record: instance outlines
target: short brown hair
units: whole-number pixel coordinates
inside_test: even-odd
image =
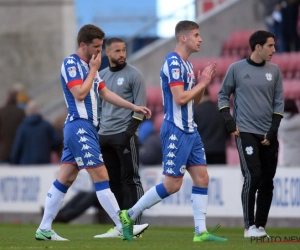
[[[105,36],[105,34],[103,30],[96,26],[91,24],[87,24],[82,27],[81,28],[78,33],[77,37],[77,41],[78,45],[79,46],[81,42],[82,42],[88,45],[92,43],[94,39],[98,39],[103,40]]]
[[[187,20],[183,20],[183,21],[178,22],[175,28],[175,36],[177,41],[179,37],[179,36],[182,32],[189,31],[196,29],[199,29],[199,25],[196,22]]]

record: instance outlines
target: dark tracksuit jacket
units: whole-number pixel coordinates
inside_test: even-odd
[[[144,116],[127,109],[118,107],[104,100],[100,100],[100,107],[101,111],[100,122],[99,139],[101,150],[105,164],[107,168],[110,179],[111,190],[115,195],[121,209],[130,209],[144,193],[139,174],[139,150],[136,134],[130,138],[126,137],[125,131],[133,119],[142,121]],[[124,99],[138,106],[146,106],[146,89],[144,79],[139,70],[127,63],[125,67],[116,67],[114,68],[108,67],[99,72],[100,76],[104,81],[107,88]],[[141,216],[135,221],[139,225]]]
[[[218,95],[218,104],[220,110],[230,107],[230,96],[233,95],[233,117],[240,132],[240,136],[236,138],[237,147],[239,154],[242,173],[244,177],[244,183],[242,191],[242,200],[245,228],[253,225],[265,227],[272,200],[273,190],[273,180],[276,171],[278,155],[278,143],[277,139],[268,146],[263,146],[261,142],[271,126],[273,114],[278,114],[283,116],[284,108],[284,97],[281,72],[278,66],[272,63],[268,62],[257,64],[249,59],[245,59],[232,64],[227,71]],[[256,204],[257,208],[255,217],[254,218],[255,196],[257,191],[257,197]]]

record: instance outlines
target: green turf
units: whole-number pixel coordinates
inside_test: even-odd
[[[260,249],[285,250],[283,249],[293,250],[300,249],[300,243],[277,243],[259,244],[243,238],[243,229],[239,228],[226,228],[222,227],[215,232],[215,235],[227,237],[229,241],[224,243],[215,243],[211,242],[199,243],[192,242],[193,236],[193,228],[182,227],[151,227],[144,233],[142,238],[136,239],[132,242],[127,242],[120,239],[93,239],[94,235],[106,232],[109,228],[109,225],[76,225],[54,224],[54,230],[61,236],[69,239],[69,242],[36,241],[34,237],[37,225],[9,224],[0,224],[0,249],[81,249],[124,250],[128,249],[133,250],[141,249],[162,250],[168,249],[173,250],[182,249],[186,250],[193,249],[209,250],[220,249],[224,250],[241,249],[247,249],[251,250]],[[267,229],[269,235],[277,236],[278,241],[280,236],[283,241],[284,237],[296,236],[300,241],[300,228],[290,228],[288,229],[278,228]]]

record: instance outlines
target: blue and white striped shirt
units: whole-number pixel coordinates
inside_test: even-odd
[[[86,119],[93,123],[94,127],[98,125],[99,109],[98,110],[99,100],[99,90],[105,87],[105,84],[97,72],[95,76],[93,85],[83,101],[79,101],[75,99],[70,90],[73,86],[77,85],[81,85],[85,80],[89,72],[89,67],[88,63],[81,59],[75,54],[73,54],[68,57],[64,59],[61,68],[61,81],[65,100],[68,111],[68,115],[66,120],[66,124],[76,119]]]
[[[167,55],[165,60],[162,66],[160,74],[160,78],[163,96],[164,111],[165,117],[164,119],[174,124],[183,131],[187,133],[192,133],[197,131],[195,122],[194,121],[194,100],[190,101],[184,105],[181,106],[176,104],[172,94],[171,89],[173,86],[184,85],[184,91],[191,90],[195,85],[195,78],[192,64],[188,61],[184,61],[176,52],[172,52]]]

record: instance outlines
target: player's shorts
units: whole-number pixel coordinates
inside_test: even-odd
[[[61,161],[63,163],[68,163],[77,165],[79,169],[94,168],[100,166],[104,164],[98,140],[98,134],[96,129],[91,122],[83,119],[78,119],[64,125],[64,147],[62,156]]]
[[[198,132],[192,133],[186,133],[177,127],[172,123],[165,120],[162,125],[160,134],[162,143],[163,157],[163,174],[168,176],[181,177],[183,176],[185,172],[187,167],[198,166],[200,165],[205,166],[207,165],[205,155],[204,146],[201,140],[200,136]]]

